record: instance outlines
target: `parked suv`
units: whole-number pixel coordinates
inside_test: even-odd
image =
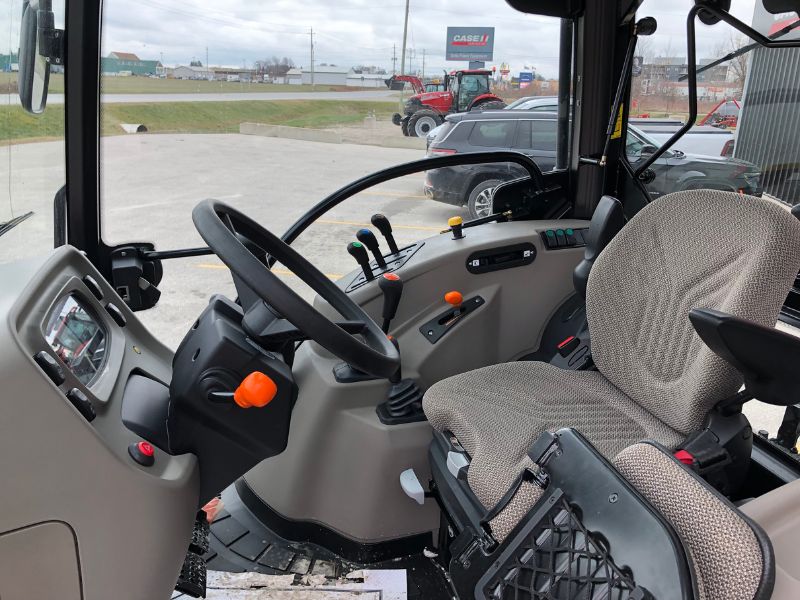
[[[557,116],[555,112],[506,111],[500,110],[449,115],[428,147],[427,156],[483,151],[513,150],[525,153],[535,160],[543,172],[555,169],[557,137]],[[760,171],[756,165],[742,160],[719,157],[694,155],[675,150],[667,150],[651,167],[655,177],[647,186],[653,198],[674,191],[697,188],[705,188],[738,191],[756,196],[761,196]],[[499,183],[524,176],[526,172],[518,165],[510,163],[463,165],[427,171],[424,187],[425,194],[432,199],[460,206],[466,205],[472,218],[490,215],[493,190]],[[628,159],[633,166],[655,152],[659,146],[658,142],[634,126],[629,124],[626,145]]]

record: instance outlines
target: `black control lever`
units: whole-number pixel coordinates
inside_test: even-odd
[[[376,227],[386,240],[392,254],[398,254],[399,250],[392,233],[392,228],[388,218],[384,215],[379,213],[373,215],[371,218],[372,225]]]
[[[374,256],[379,268],[386,269],[387,265],[384,259],[377,239],[370,229],[362,228],[356,234],[357,240],[366,246],[371,251]]]
[[[348,253],[356,260],[361,267],[367,280],[370,281],[374,279],[374,276],[371,268],[368,254],[366,249],[361,242],[352,242],[348,244],[347,249]]]
[[[388,333],[391,321],[395,317],[399,304],[403,289],[403,280],[395,273],[384,273],[379,279],[379,286],[384,296],[384,300],[382,312],[383,321],[382,326],[383,333]]]

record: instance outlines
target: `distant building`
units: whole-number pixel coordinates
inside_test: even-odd
[[[209,70],[208,67],[193,67],[185,65],[180,65],[182,66],[176,67],[172,70],[172,77],[176,79],[214,79],[214,72]]]
[[[386,88],[385,80],[388,79],[388,75],[379,73],[357,72],[352,69],[347,73],[346,80],[346,85],[350,87],[363,87]]]
[[[252,69],[239,68],[233,67],[212,67],[211,70],[213,79],[223,81],[247,82],[258,81],[258,75],[256,71]]]
[[[338,85],[343,86],[347,85],[347,80],[350,69],[331,65],[319,66],[314,68],[313,77],[313,83],[321,85]],[[303,69],[302,70],[302,84],[312,84],[312,74],[311,69]]]
[[[303,83],[303,73],[302,69],[298,68],[293,68],[286,72],[285,78],[285,82],[289,84],[299,84]]]
[[[107,57],[101,57],[101,73],[107,76],[130,75],[136,75],[143,76],[156,75],[161,76],[165,75],[165,70],[160,61],[154,60],[143,60],[133,53],[119,52],[111,52]]]

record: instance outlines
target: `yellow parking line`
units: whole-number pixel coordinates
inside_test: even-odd
[[[211,264],[201,263],[194,266],[198,268],[209,269],[229,269],[225,264]],[[272,268],[271,272],[278,275],[297,276],[289,270]],[[343,274],[333,273],[325,273],[325,276],[333,280],[337,280],[343,277]]]
[[[345,225],[361,227],[370,227],[372,224],[349,221],[318,219],[314,222],[317,223],[339,225]],[[441,227],[420,226],[414,225],[401,225],[392,223],[392,229],[403,229],[416,230],[433,231],[437,232],[441,231]]]

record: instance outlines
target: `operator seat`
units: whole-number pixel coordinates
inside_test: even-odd
[[[647,438],[674,450],[687,436],[702,429],[708,413],[720,401],[735,394],[742,384],[741,374],[711,351],[695,332],[687,316],[692,308],[713,308],[772,328],[800,266],[800,222],[776,202],[712,189],[671,193],[649,204],[634,216],[598,257],[589,275],[586,298],[587,316],[596,371],[567,371],[542,362],[517,362],[494,365],[457,375],[436,383],[424,395],[423,408],[433,428],[454,435],[471,459],[466,478],[471,490],[488,511],[497,505],[524,469],[533,466],[527,452],[541,432],[574,426],[609,460],[634,443]],[[502,540],[531,508],[541,493],[533,484],[524,481],[511,500],[489,523],[495,539]]]

